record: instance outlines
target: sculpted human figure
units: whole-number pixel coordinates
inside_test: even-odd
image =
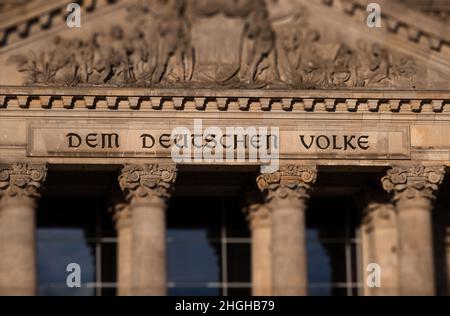
[[[109,67],[113,68],[112,69],[112,74],[111,81],[114,83],[125,83],[130,81],[130,74],[131,66],[128,59],[127,49],[125,41],[124,30],[119,26],[112,26],[110,33],[110,47],[108,59]]]
[[[352,82],[348,82],[354,77],[356,65],[355,64],[355,54],[350,47],[346,43],[342,43],[339,48],[337,52],[333,61],[333,69],[331,75],[332,85],[340,86],[347,85],[353,85]]]
[[[370,67],[372,74],[370,78],[370,82],[375,83],[379,83],[386,79],[390,79],[390,71],[391,63],[389,54],[386,49],[377,43],[373,43],[371,50]]]
[[[121,26],[114,26],[107,32],[99,31],[86,38],[56,38],[54,44],[45,50],[10,56],[7,60],[16,64],[18,71],[24,73],[25,84],[44,84],[74,86],[81,84],[102,84],[148,86],[169,86],[179,82],[183,86],[195,86],[203,84],[210,86],[246,86],[250,88],[261,88],[267,85],[290,88],[310,88],[386,86],[414,86],[417,67],[413,58],[394,53],[377,43],[373,44],[361,41],[355,45],[346,44],[337,36],[320,41],[322,28],[318,31],[309,27],[307,8],[301,5],[293,6],[289,12],[272,11],[274,5],[266,0],[143,0],[127,5],[131,24],[126,34]],[[235,21],[239,28],[230,33],[237,34],[234,48],[236,53],[222,58],[221,53],[203,54],[208,45],[198,33],[206,19],[217,15]],[[331,45],[338,48],[335,54],[330,50]],[[197,56],[194,45],[198,45]],[[197,70],[194,76],[194,66]]]
[[[274,73],[275,79],[279,78],[276,65],[276,55],[274,51],[275,43],[275,34],[272,28],[265,2],[258,0],[254,5],[253,9],[248,17],[247,17],[243,35],[243,41],[248,45],[243,62],[241,73],[241,78],[250,82],[254,82],[263,71],[270,68]]]
[[[48,63],[47,70],[50,73],[54,74],[50,80],[50,81],[61,82],[61,81],[68,85],[72,85],[77,83],[76,79],[77,71],[77,65],[75,59],[75,50],[81,44],[74,40],[74,41],[57,36],[54,39],[54,46],[56,50],[44,53],[49,60],[44,63]],[[44,54],[41,56],[44,57]]]
[[[131,78],[130,78],[133,82],[137,82],[139,84],[147,84],[151,82],[151,77],[156,67],[156,49],[151,45],[147,42],[143,28],[142,24],[139,24],[135,29],[132,34],[128,44],[129,45],[130,53],[129,59],[132,66],[133,70],[130,74]]]
[[[160,82],[170,74],[172,81],[189,81],[192,77],[193,72],[194,56],[193,48],[191,44],[189,23],[183,13],[184,13],[186,2],[178,0],[170,0],[163,6],[159,5],[157,8],[159,12],[155,14],[157,19],[158,49],[158,59],[156,69],[153,75],[153,82]]]

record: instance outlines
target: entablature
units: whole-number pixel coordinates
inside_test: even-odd
[[[165,89],[131,88],[93,87],[86,88],[56,87],[32,87],[0,87],[0,108],[2,112],[14,110],[27,109],[50,111],[58,109],[96,111],[94,110],[169,111],[173,110],[189,112],[217,111],[224,112],[230,111],[249,112],[268,112],[275,111],[305,113],[313,112],[384,113],[439,113],[443,115],[450,112],[450,91],[425,91],[348,89],[344,90],[289,90],[225,89]]]

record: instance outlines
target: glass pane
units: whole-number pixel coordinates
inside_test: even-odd
[[[221,249],[220,245],[221,227],[220,199],[214,198],[179,198],[171,200],[167,215],[168,228],[167,233],[168,242],[167,247],[167,257],[169,288],[169,295],[220,295],[221,261]]]
[[[99,222],[99,218],[97,212],[101,207],[99,200],[89,197],[51,197],[44,197],[39,204],[39,208],[37,212],[37,225],[41,228],[66,228],[83,229],[86,237],[90,238],[94,238],[99,235],[97,224]]]
[[[169,282],[180,283],[194,283],[219,282],[220,278],[220,244],[210,242],[207,231],[203,229],[168,229],[169,240],[167,249],[168,267],[168,274]]]
[[[339,198],[322,198],[318,199],[312,199],[306,213],[306,218],[307,228],[312,229],[318,229],[319,234],[311,236],[307,236],[308,239],[312,237],[316,240],[326,240],[346,237],[347,230],[347,221],[348,203],[347,199]]]
[[[225,222],[226,226],[227,238],[250,238],[250,232],[247,220],[245,215],[243,212],[238,199],[222,199],[222,212],[224,212]]]
[[[344,243],[314,243],[311,242],[307,243],[308,277],[309,283],[322,283],[326,282],[333,283],[344,283],[347,281],[346,268],[345,245]]]
[[[249,243],[242,243],[236,244],[232,243],[227,245],[227,264],[228,282],[232,282],[247,283],[251,282],[251,248]]]
[[[101,273],[102,273],[100,282],[105,283],[116,283],[116,268],[117,264],[116,251],[116,243],[107,243],[103,242],[105,243],[101,243]]]
[[[83,229],[61,229],[39,228],[37,231],[37,253],[38,291],[39,295],[94,295],[94,289],[86,287],[87,283],[95,282],[95,258],[93,245],[87,244]],[[66,272],[66,266],[71,263],[76,263],[80,265],[81,273],[81,288],[69,288],[66,284],[66,280],[71,272]]]

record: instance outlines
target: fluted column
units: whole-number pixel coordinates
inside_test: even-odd
[[[435,295],[435,281],[433,255],[432,215],[432,203],[435,198],[440,184],[442,183],[445,171],[443,167],[411,166],[413,167],[398,167],[388,170],[386,176],[382,178],[383,188],[388,192],[393,194],[393,201],[395,202],[398,219],[400,279],[400,295]]]
[[[260,190],[266,193],[266,200],[269,204],[271,212],[272,226],[272,264],[273,272],[272,277],[273,295],[307,295],[307,267],[305,233],[305,212],[311,186],[315,181],[317,174],[316,168],[312,167],[296,165],[286,165],[281,167],[280,171],[273,173],[260,175],[257,179],[257,183]]]
[[[36,271],[35,216],[36,201],[40,197],[39,190],[46,177],[46,170],[45,166],[18,163],[8,166],[0,166],[0,295],[36,295]]]
[[[272,294],[271,245],[271,222],[269,209],[262,199],[260,191],[251,191],[250,192],[246,192],[243,203],[243,210],[247,216],[251,232],[251,252],[252,264],[251,268],[252,282],[252,296],[268,296]]]
[[[399,295],[399,278],[398,247],[397,218],[394,205],[390,203],[387,196],[381,195],[377,192],[369,191],[364,196],[366,206],[363,211],[363,216],[361,228],[361,232],[364,276],[363,280],[365,285],[364,294],[374,296]],[[367,266],[372,263],[378,264],[381,270],[380,281],[380,287],[368,287],[366,281],[372,271],[367,271]]]
[[[166,222],[165,218],[166,203],[171,194],[176,176],[176,169],[172,167],[153,164],[128,165],[123,168],[119,180],[120,185],[130,205],[131,217],[132,252],[131,254],[133,267],[132,272],[132,295],[167,295],[166,250]]]
[[[129,205],[125,203],[116,203],[112,208],[117,234],[117,284],[118,282],[117,291],[118,296],[126,296],[131,295],[132,281],[132,241],[131,218],[131,213]]]

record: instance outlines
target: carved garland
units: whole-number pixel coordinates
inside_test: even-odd
[[[445,168],[442,166],[438,167],[416,166],[411,167],[396,167],[387,171],[387,175],[383,177],[381,181],[384,189],[389,193],[394,193],[393,200],[397,201],[401,199],[411,199],[418,198],[435,199],[439,186],[442,182],[445,174]]]
[[[291,165],[286,165],[281,167],[280,171],[269,174],[263,174],[257,177],[257,182],[258,188],[263,192],[267,193],[266,201],[270,201],[274,199],[279,199],[283,200],[289,198],[308,199],[311,186],[315,183],[317,175],[317,170],[315,166],[307,167],[309,166]]]
[[[16,163],[10,166],[0,166],[0,197],[15,197],[20,198],[24,197],[33,198],[39,198],[40,196],[39,190],[42,184],[46,180],[47,169],[45,166],[25,164],[26,163]]]
[[[168,166],[163,166],[155,164],[146,164],[144,165],[127,165],[122,169],[122,173],[119,177],[119,184],[128,202],[129,201],[134,199],[151,198],[156,198],[165,199],[169,198],[172,191],[174,182],[175,182],[177,173],[175,168]]]

